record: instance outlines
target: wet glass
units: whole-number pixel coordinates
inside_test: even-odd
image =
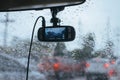
[[[36,26],[34,38],[32,48],[30,63],[29,80],[84,80],[119,80],[120,78],[120,71],[119,64],[110,64],[109,61],[104,61],[104,59],[110,60],[113,59],[117,61],[119,59],[120,53],[119,49],[120,39],[120,22],[119,24],[120,18],[120,12],[119,7],[120,1],[118,0],[115,1],[111,0],[87,0],[84,4],[75,6],[67,7],[62,11],[58,13],[57,17],[61,20],[60,26],[61,25],[67,25],[72,26],[75,28],[76,32],[76,37],[74,41],[66,42],[42,42],[38,41],[37,36],[37,31],[42,25],[41,20],[43,19],[39,19]],[[28,11],[6,12],[0,12],[0,67],[0,80],[25,80],[26,76],[27,58],[30,45],[30,42],[33,26],[37,17],[40,16],[44,16],[46,21],[46,26],[51,26],[50,20],[51,18],[51,14],[49,9],[43,9],[45,10],[40,10],[36,11],[32,10]],[[94,61],[92,63],[88,62],[86,62],[95,58],[99,58],[100,61],[101,59],[101,63],[97,62],[96,61],[97,65],[94,64]],[[105,64],[107,64],[107,68],[104,67]]]

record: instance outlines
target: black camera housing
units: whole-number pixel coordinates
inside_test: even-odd
[[[75,31],[73,27],[71,26],[58,26],[54,27],[53,26],[49,26],[45,27],[39,28],[37,35],[39,41],[55,42],[61,41],[59,42],[66,41],[71,41],[75,39]]]

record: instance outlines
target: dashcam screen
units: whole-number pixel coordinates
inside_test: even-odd
[[[65,29],[66,31],[65,27],[57,27],[59,28],[53,27],[54,28],[49,27],[51,28],[45,28],[45,39],[53,40],[56,39],[65,39]]]

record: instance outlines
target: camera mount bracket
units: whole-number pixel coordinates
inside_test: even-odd
[[[53,26],[57,26],[58,25],[56,24],[61,22],[60,19],[56,17],[57,13],[65,9],[63,8],[65,7],[52,7],[54,8],[50,8],[52,16],[51,21],[49,22],[53,23]]]

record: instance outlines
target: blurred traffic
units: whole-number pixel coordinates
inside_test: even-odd
[[[43,73],[49,78],[54,77],[55,79],[57,74],[58,75],[59,75],[57,78],[59,77],[60,78],[71,78],[75,77],[79,75],[83,75],[84,71],[84,65],[83,67],[82,63],[78,62],[75,60],[74,60],[71,58],[56,57],[49,57],[51,58],[46,57],[42,59],[44,60],[38,64],[39,71],[42,73]]]
[[[57,79],[58,80],[69,80],[67,79],[73,80],[77,78],[79,79],[90,80],[120,80],[120,59],[114,59],[104,58],[98,57],[90,59],[83,61],[80,62],[71,58],[57,57],[45,57],[44,56],[43,61],[42,61],[38,64],[39,72],[44,74],[47,78],[49,80]]]

